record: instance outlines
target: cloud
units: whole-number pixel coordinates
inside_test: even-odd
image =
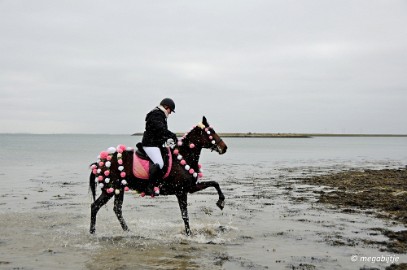
[[[402,102],[407,100],[405,71],[407,67],[407,36],[404,1],[383,2],[379,1],[306,1],[225,1],[193,2],[177,1],[165,2],[123,1],[119,3],[111,1],[54,1],[43,0],[34,2],[0,1],[0,95],[0,132],[21,132],[132,133],[144,129],[144,115],[164,97],[172,97],[177,102],[177,114],[168,119],[172,130],[181,131],[198,122],[204,113],[221,131],[296,132],[354,132],[407,133],[407,129],[398,123],[406,111]]]

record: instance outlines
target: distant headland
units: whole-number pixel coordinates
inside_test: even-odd
[[[218,135],[222,137],[249,138],[302,138],[323,137],[407,137],[407,134],[335,134],[313,133],[262,133],[249,132],[245,133],[218,133]],[[144,133],[135,133],[131,136],[142,136]],[[180,137],[186,133],[176,132],[177,136]]]

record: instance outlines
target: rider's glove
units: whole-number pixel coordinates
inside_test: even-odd
[[[173,148],[175,145],[174,139],[170,138],[168,140],[167,138],[166,145],[168,147],[169,147]]]

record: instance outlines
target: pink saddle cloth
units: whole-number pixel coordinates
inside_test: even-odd
[[[148,180],[149,178],[149,168],[150,160],[146,160],[141,158],[136,155],[136,152],[134,152],[133,163],[133,172],[134,176],[140,179],[143,179]],[[164,176],[163,175],[163,179],[167,178],[171,171],[172,165],[172,155],[169,147],[167,147],[169,159],[168,157],[168,163],[167,170]]]

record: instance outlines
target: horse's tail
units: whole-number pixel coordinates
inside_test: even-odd
[[[96,185],[95,178],[96,180],[96,175],[92,172],[90,173],[89,182],[89,188],[92,194],[93,201],[95,201],[96,197]],[[89,166],[96,165],[97,165],[97,163],[94,163]]]

